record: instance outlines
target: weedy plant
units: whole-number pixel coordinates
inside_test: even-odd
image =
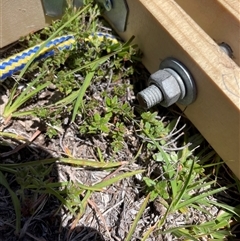
[[[119,82],[119,79],[127,79],[134,71],[134,66],[141,56],[136,45],[132,44],[132,39],[125,43],[119,41],[113,43],[110,39],[106,38],[100,40],[95,34],[98,30],[105,29],[100,18],[100,8],[91,1],[87,1],[87,5],[80,10],[69,8],[61,20],[57,20],[50,26],[38,33],[33,34],[27,37],[27,42],[30,47],[43,42],[39,52],[53,37],[69,34],[74,35],[76,42],[70,50],[56,51],[56,56],[38,62],[34,62],[35,55],[19,75],[15,84],[10,92],[8,101],[2,113],[6,123],[17,121],[22,118],[37,118],[46,128],[45,138],[55,141],[62,134],[63,126],[71,125],[75,132],[73,136],[87,142],[97,140],[105,146],[93,146],[96,159],[80,158],[74,158],[74,154],[66,148],[63,154],[66,157],[51,158],[34,161],[21,160],[17,163],[1,163],[0,168],[0,183],[9,192],[14,207],[16,219],[16,233],[22,238],[24,229],[21,225],[23,209],[27,204],[31,204],[25,211],[33,216],[40,212],[50,196],[56,197],[59,201],[74,217],[73,228],[84,215],[88,205],[92,205],[91,198],[95,193],[103,193],[111,186],[127,178],[136,176],[138,180],[139,190],[144,199],[125,235],[121,240],[146,240],[150,237],[157,241],[159,236],[178,240],[224,240],[228,237],[232,237],[231,229],[232,223],[240,222],[240,206],[232,206],[218,202],[214,195],[232,188],[240,192],[240,181],[234,178],[234,183],[218,187],[217,178],[213,179],[211,174],[206,174],[206,170],[212,170],[217,171],[223,163],[219,159],[211,164],[217,154],[207,148],[197,148],[203,144],[203,139],[199,134],[191,135],[187,132],[186,126],[179,128],[180,119],[174,118],[170,121],[159,117],[157,112],[147,112],[142,110],[138,113],[139,108],[134,108],[135,102],[125,96],[130,92],[134,92],[131,82]],[[51,173],[55,164],[62,164],[77,168],[88,168],[107,171],[107,176],[97,183],[86,185],[80,182],[53,180]],[[22,146],[26,146],[33,142],[19,135],[5,132],[1,132],[1,145],[7,145],[6,140],[17,140]],[[149,225],[137,227],[143,223],[144,217],[152,204],[155,208],[154,213],[160,212]],[[23,90],[18,90],[19,83],[24,83],[23,78],[30,79]],[[212,207],[218,207],[219,213],[212,213]],[[136,164],[138,170],[128,171]],[[127,171],[122,171],[119,175],[118,170],[128,167]],[[111,233],[106,229],[107,236],[111,239]],[[100,214],[102,223],[104,218]]]
[[[111,70],[121,70],[127,62],[138,59],[138,52],[135,45],[131,45],[132,39],[125,43],[118,42],[113,44],[111,40],[107,38],[103,40],[99,40],[98,36],[93,36],[101,22],[97,22],[97,17],[101,14],[97,5],[90,7],[91,3],[80,11],[74,13],[70,7],[60,22],[58,21],[38,34],[30,36],[28,40],[30,47],[42,41],[41,36],[47,38],[38,51],[32,58],[21,72],[18,79],[20,79],[28,68],[28,72],[34,71],[39,73],[37,76],[19,96],[17,92],[18,81],[12,90],[7,104],[4,109],[3,116],[7,120],[12,117],[16,117],[28,115],[33,115],[43,118],[50,122],[50,126],[54,126],[59,116],[59,112],[72,112],[71,121],[74,121],[83,104],[83,98],[88,86],[99,78],[107,76],[109,69],[99,68],[111,59]],[[75,35],[76,43],[71,50],[58,52],[57,58],[48,58],[40,67],[36,63],[29,67],[40,51],[45,47],[47,43],[55,37],[66,33]],[[57,102],[44,106],[40,112],[39,116],[39,108],[23,111],[18,111],[20,107],[27,103],[27,101],[50,85],[51,82],[61,94],[61,99]],[[132,66],[125,68],[124,75],[132,73]],[[79,18],[80,14],[82,18],[87,19],[87,24],[80,24]],[[80,81],[76,81],[75,75],[80,76]],[[50,119],[48,114],[50,109],[52,114]],[[62,70],[55,71],[65,64]],[[87,39],[92,36],[91,41]]]
[[[147,113],[143,113],[139,126],[145,126],[145,128],[141,128],[140,132],[144,135],[149,146],[150,150],[157,149],[152,158],[157,162],[161,164],[161,175],[155,178],[145,177],[143,179],[146,184],[146,189],[149,194],[145,199],[151,201],[155,200],[156,204],[162,206],[163,211],[162,216],[144,235],[142,240],[146,240],[155,229],[156,235],[170,233],[184,240],[226,240],[226,237],[231,237],[230,225],[233,219],[239,222],[240,214],[239,206],[234,208],[225,204],[220,204],[215,200],[211,200],[214,194],[225,191],[240,182],[236,179],[236,183],[217,188],[211,188],[216,184],[215,180],[210,181],[211,177],[205,174],[205,169],[209,166],[199,162],[199,156],[193,156],[191,148],[187,145],[180,151],[177,147],[171,147],[172,142],[171,138],[168,143],[168,136],[159,139],[159,133],[153,129],[157,126],[163,126],[156,118],[156,114]],[[217,206],[221,205],[222,213],[212,220],[203,223],[195,221],[187,226],[187,224],[179,225],[177,220],[179,216],[184,216],[184,222],[187,223],[191,215],[197,214],[198,212],[209,217],[213,217],[208,207],[212,205]],[[185,142],[197,145],[201,144],[199,136],[193,136],[188,139],[185,133]],[[169,216],[174,217],[173,228],[166,229],[165,223],[168,222]],[[216,167],[223,164],[222,162],[217,162],[211,165]],[[146,205],[145,202],[139,211],[143,213]],[[171,130],[170,135],[174,135],[174,128],[170,127]],[[166,131],[169,128],[162,128]],[[165,146],[169,147],[164,151]],[[208,155],[208,159],[212,156]],[[208,154],[214,154],[213,152]],[[191,214],[189,212],[191,209]],[[178,152],[176,153],[177,148]]]

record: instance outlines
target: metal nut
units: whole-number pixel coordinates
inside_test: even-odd
[[[219,46],[223,52],[224,52],[231,58],[233,58],[233,50],[232,49],[227,43],[223,42],[219,44]]]
[[[149,79],[149,85],[155,85],[161,90],[163,97],[163,99],[160,104],[165,107],[166,107],[170,106],[178,101],[181,95],[181,90],[178,83],[173,75],[168,72],[164,70],[159,70],[151,75]]]
[[[148,81],[149,86],[137,94],[137,98],[140,104],[143,108],[148,109],[158,104],[160,104],[165,107],[167,107],[177,102],[178,104],[187,106],[195,101],[197,92],[196,86],[193,78],[191,74],[188,70],[182,63],[177,60],[173,58],[167,58],[161,62],[160,66],[160,70],[151,75]]]

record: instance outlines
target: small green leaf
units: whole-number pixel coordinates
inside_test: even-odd
[[[148,187],[150,187],[154,186],[155,187],[156,186],[156,182],[153,180],[147,177],[144,177],[143,179]]]

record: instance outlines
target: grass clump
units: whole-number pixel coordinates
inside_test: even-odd
[[[87,226],[91,225],[101,233],[106,240],[228,240],[236,235],[233,231],[240,221],[240,209],[238,200],[240,191],[239,180],[230,181],[233,176],[222,176],[220,172],[224,167],[217,155],[205,143],[201,135],[176,115],[165,110],[161,116],[155,111],[144,111],[138,105],[135,99],[135,87],[130,79],[139,78],[139,74],[134,71],[139,64],[140,53],[132,39],[125,43],[113,41],[107,38],[100,39],[94,34],[99,31],[111,31],[102,24],[100,8],[89,0],[87,5],[80,10],[69,8],[63,18],[40,32],[27,37],[28,47],[50,40],[57,36],[72,34],[76,41],[69,50],[57,51],[55,56],[38,62],[31,61],[19,75],[16,82],[7,95],[8,99],[2,114],[4,121],[0,138],[1,151],[0,182],[8,194],[3,196],[12,215],[1,221],[8,227],[3,231],[5,240],[9,241],[15,227],[16,240],[27,237],[36,240],[40,237],[46,240],[82,240],[73,234],[79,225],[83,223]],[[66,231],[53,231],[54,227],[62,224],[52,222],[58,218],[67,222]],[[40,221],[47,223],[47,232],[37,226]],[[23,130],[21,125],[30,121],[31,126]],[[25,85],[23,89],[19,91],[19,84]],[[228,197],[228,202],[220,196]],[[80,230],[77,235],[83,235]]]

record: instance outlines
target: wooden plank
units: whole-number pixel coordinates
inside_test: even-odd
[[[225,42],[230,45],[233,51],[234,55],[234,61],[240,66],[240,0],[203,0],[199,1],[185,0],[175,0],[186,12],[208,35],[218,43]]]
[[[118,33],[123,39],[128,40],[132,35],[136,36],[136,40],[144,55],[143,62],[150,72],[154,72],[158,70],[160,61],[170,56],[175,57],[186,65],[195,78],[198,90],[198,96],[195,103],[187,107],[179,106],[207,140],[218,153],[226,162],[235,174],[240,178],[240,133],[239,129],[240,121],[240,69],[235,62],[220,50],[218,45],[213,40],[174,0],[128,0],[129,14],[127,29],[124,33]],[[195,12],[199,11],[195,8]]]
[[[48,23],[50,22],[50,18],[46,17],[44,13],[41,1],[37,0],[17,0],[19,1],[13,0],[0,0],[0,27],[1,25],[0,32],[0,48],[5,46],[32,32],[38,31],[42,28]]]

